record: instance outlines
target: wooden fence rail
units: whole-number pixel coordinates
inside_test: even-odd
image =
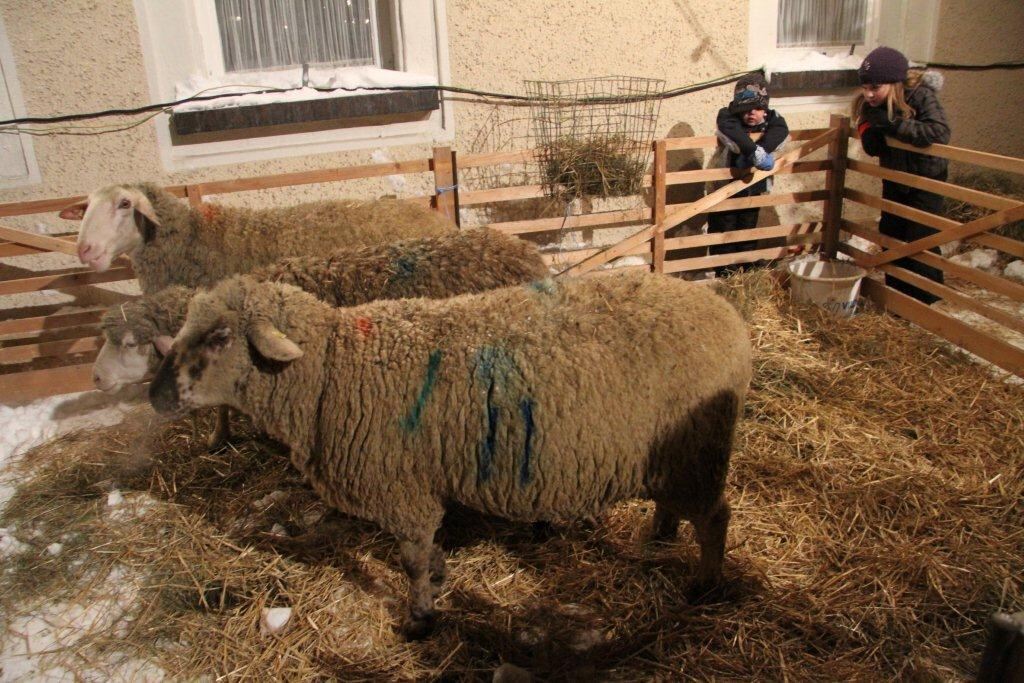
[[[712,149],[718,144],[714,136],[660,139],[653,143],[653,164],[641,183],[647,206],[487,223],[497,231],[542,240],[571,231],[632,230],[626,238],[607,246],[590,246],[544,254],[545,262],[565,275],[598,274],[620,257],[643,257],[647,265],[629,266],[668,274],[785,257],[792,247],[819,248],[828,256],[843,252],[858,261],[912,282],[952,303],[1017,332],[1024,330],[1020,318],[947,285],[929,282],[889,262],[906,254],[944,271],[949,276],[1017,302],[1024,301],[1024,285],[950,261],[921,248],[956,235],[1018,258],[1024,258],[1024,243],[989,232],[999,222],[1020,216],[1020,202],[1004,197],[886,169],[848,157],[847,140],[855,136],[846,117],[834,116],[826,128],[793,131],[794,147],[779,157],[773,171],[753,171],[738,180],[731,168],[668,171],[670,151]],[[531,164],[536,160],[534,149],[458,156],[451,148],[439,147],[427,158],[352,167],[168,186],[168,192],[197,206],[213,195],[398,175],[429,174],[433,182],[432,194],[411,198],[460,222],[460,211],[546,197],[545,187],[534,184],[499,187],[460,187],[459,170]],[[99,345],[98,322],[104,309],[98,306],[68,311],[55,305],[0,311],[0,366],[25,371],[0,374],[0,402],[14,402],[91,387],[91,359]],[[987,333],[972,334],[970,326],[872,281],[863,291],[882,305],[1013,372],[1024,374],[1019,350]],[[668,237],[666,232],[699,214],[753,207],[772,207],[821,203],[821,219],[725,233]],[[846,186],[850,172],[902,183],[989,209],[997,213],[966,225],[904,206]],[[102,274],[80,268],[0,279],[0,296],[51,289],[72,291],[134,278],[127,261]],[[843,202],[852,202],[901,215],[941,231],[931,241],[907,245],[878,233],[874,226],[843,219]],[[40,235],[0,225],[0,257],[45,253],[76,254],[75,234]],[[823,173],[823,181],[817,188],[738,198],[732,195],[771,175]],[[947,146],[933,146],[928,153],[1006,171],[1024,173],[1024,160]],[[54,212],[84,198],[76,196],[0,204],[0,218]],[[675,186],[731,181],[689,203],[668,205],[669,189]],[[705,250],[713,245],[772,239],[777,246],[753,248],[736,254],[708,255]],[[879,255],[863,253],[839,242],[840,231],[859,236],[890,250]],[[56,357],[64,367],[38,368],[32,362]],[[805,157],[826,146],[827,158],[810,160]]]

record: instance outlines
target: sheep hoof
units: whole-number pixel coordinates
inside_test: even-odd
[[[711,578],[704,578],[696,577],[690,584],[687,591],[687,599],[692,604],[707,604],[721,601],[725,596],[724,584],[721,577]]]
[[[431,612],[418,617],[408,616],[401,627],[401,633],[404,638],[409,641],[415,641],[422,640],[431,635],[435,628],[437,619],[436,612]]]
[[[208,452],[213,453],[223,448],[228,443],[228,435],[220,434],[215,432],[209,437],[207,445]]]

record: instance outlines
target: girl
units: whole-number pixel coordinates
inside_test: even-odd
[[[879,46],[863,60],[858,72],[863,92],[855,99],[852,116],[857,123],[863,148],[867,154],[878,157],[881,167],[943,181],[947,179],[948,165],[945,159],[889,147],[885,139],[886,135],[921,148],[934,143],[948,144],[950,137],[950,129],[936,93],[942,87],[942,75],[933,71],[909,71],[908,59],[896,49]],[[943,205],[942,196],[884,179],[882,198],[935,214],[941,213]],[[879,225],[880,233],[907,242],[913,241],[937,232],[931,228],[884,211]],[[886,285],[928,304],[938,301],[939,297],[886,274]],[[924,264],[913,258],[903,258],[895,261],[895,265],[941,283],[943,279],[941,270]]]

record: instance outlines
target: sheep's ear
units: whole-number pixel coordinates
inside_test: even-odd
[[[269,323],[259,323],[249,335],[249,339],[260,354],[265,358],[282,362],[290,362],[302,356],[303,352],[300,347],[291,340],[282,332]]]
[[[156,350],[162,356],[166,356],[170,351],[173,341],[173,337],[166,335],[161,335],[154,338],[153,343]]]
[[[88,207],[88,200],[64,207],[59,213],[59,217],[68,220],[75,220],[79,221],[83,219],[85,213]]]
[[[144,243],[148,243],[155,237],[156,228],[161,224],[149,200],[145,195],[141,195],[137,199],[134,206],[134,217],[137,228],[142,238]]]

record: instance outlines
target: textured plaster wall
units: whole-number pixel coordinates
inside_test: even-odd
[[[516,2],[449,0],[447,10],[452,83],[465,86],[520,93],[525,78],[554,79],[617,74],[663,77],[673,87],[742,69],[745,59],[746,2],[656,1],[639,11],[625,3],[588,0],[554,3],[531,0]],[[27,112],[37,116],[151,103],[141,51],[135,11],[131,0],[46,0],[30,3],[19,0],[0,0],[0,12],[8,32]],[[168,173],[161,166],[152,122],[133,130],[106,136],[35,138],[35,150],[42,178],[40,185],[0,190],[0,202],[83,193],[108,182],[144,179],[165,183],[199,181],[297,171],[373,162],[373,149],[342,154],[324,154]],[[507,148],[496,139],[511,125],[492,125],[516,119],[525,122],[525,111],[459,102],[456,106],[456,150]],[[710,133],[716,108],[728,100],[728,87],[665,102],[657,135],[675,130]],[[289,188],[283,191],[219,197],[217,201],[297,201],[338,192],[338,185]],[[344,194],[373,195],[397,191],[386,179],[344,184]],[[397,160],[427,156],[430,143],[386,149],[385,154]],[[411,177],[403,193],[426,191],[427,184]]]
[[[945,71],[946,81],[941,98],[951,122],[954,145],[1018,157],[1024,157],[1024,136],[1019,125],[1020,99],[1016,95],[1024,90],[1024,69],[983,71]],[[1009,61],[1024,61],[1024,3],[1020,0],[942,0],[936,47],[933,61],[970,64]]]
[[[565,79],[615,74],[659,77],[671,88],[741,70],[746,62],[747,0],[656,0],[637,6],[600,0],[518,0],[448,0],[446,4],[451,82],[463,86],[521,93],[523,79]],[[0,12],[7,30],[27,111],[38,116],[151,103],[132,0],[0,0]],[[386,158],[420,158],[429,154],[429,144],[271,160],[171,173],[162,169],[152,122],[133,130],[105,136],[35,138],[35,151],[42,178],[40,185],[0,190],[0,202],[83,193],[108,182],[145,179],[164,183],[215,180],[374,162]],[[1015,132],[1016,93],[1024,89],[1024,71],[980,73],[948,73],[943,100],[954,122],[955,143],[1024,157],[1024,137]],[[1024,58],[1024,4],[1016,0],[943,0],[935,58],[969,62]],[[528,109],[456,102],[454,147],[462,153],[521,147],[528,124]],[[728,101],[731,90],[727,85],[663,102],[656,136],[711,134],[716,110]],[[255,203],[292,202],[338,193],[369,197],[384,193],[414,194],[428,191],[427,178],[411,178],[403,188],[385,179],[300,187],[219,197],[218,201]],[[670,171],[705,164],[703,152],[673,153]],[[826,125],[828,110],[788,116],[792,127]]]

